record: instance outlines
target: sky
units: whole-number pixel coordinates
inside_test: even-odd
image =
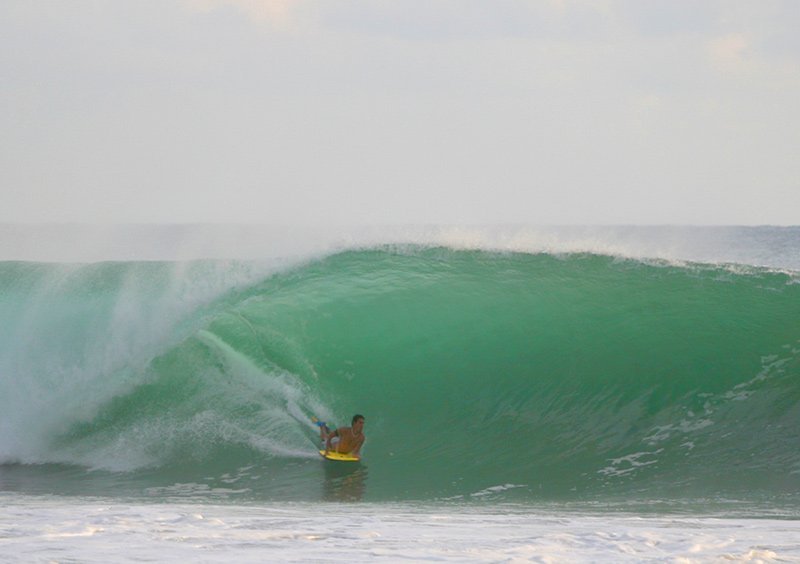
[[[523,224],[528,225],[685,224],[800,225],[800,2],[793,0],[128,0],[2,0],[0,14],[0,223],[253,223],[271,225]]]

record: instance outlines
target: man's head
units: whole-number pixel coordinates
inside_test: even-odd
[[[363,428],[365,419],[363,415],[357,414],[352,417],[351,426],[354,432],[359,433]]]

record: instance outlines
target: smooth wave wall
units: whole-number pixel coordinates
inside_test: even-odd
[[[796,433],[800,420],[800,287],[796,274],[766,269],[634,260],[606,255],[497,252],[422,246],[393,246],[342,252],[277,271],[257,263],[222,261],[64,265],[0,262],[0,370],[0,460],[6,464],[58,464],[151,476],[222,472],[225,468],[264,467],[269,478],[254,480],[265,493],[279,489],[285,497],[303,497],[316,458],[311,413],[343,425],[354,411],[367,415],[368,495],[377,498],[457,498],[502,490],[521,498],[676,493],[713,494],[763,492],[770,496],[798,490],[800,471]]]

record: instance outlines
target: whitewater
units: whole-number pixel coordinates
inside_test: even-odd
[[[799,560],[800,547],[800,227],[424,227],[303,229],[250,226],[2,226],[0,237],[0,561],[223,560],[337,561],[354,560],[616,561]],[[343,426],[356,411],[367,416],[363,463],[349,466],[321,461],[311,414]]]

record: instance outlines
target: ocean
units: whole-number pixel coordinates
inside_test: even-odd
[[[312,229],[241,226],[4,226],[0,235],[0,561],[443,561],[800,561],[800,227],[461,227]],[[312,415],[342,427],[356,412],[365,415],[367,439],[360,464],[322,461]]]

